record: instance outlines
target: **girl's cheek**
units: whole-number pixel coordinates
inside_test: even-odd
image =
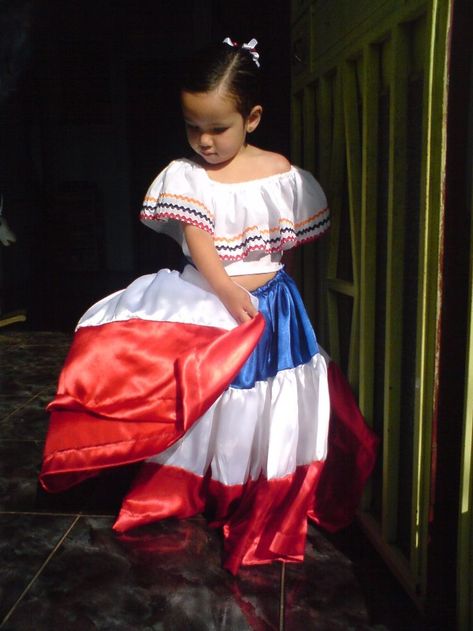
[[[196,134],[191,132],[188,132],[187,135],[187,139],[190,145],[192,145],[196,144]]]

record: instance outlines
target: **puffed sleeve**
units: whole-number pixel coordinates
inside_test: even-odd
[[[295,245],[316,239],[328,230],[330,226],[330,213],[324,191],[318,182],[311,173],[303,169],[295,167],[292,192],[294,196],[292,202],[293,215],[292,236],[295,242]]]
[[[169,235],[182,246],[183,240],[182,224],[192,224],[212,234],[214,233],[214,216],[209,203],[206,199],[205,188],[201,179],[188,160],[175,160],[159,173],[147,191],[140,214],[140,220],[146,225],[155,230]]]

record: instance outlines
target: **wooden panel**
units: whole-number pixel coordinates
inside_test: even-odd
[[[458,561],[457,576],[458,625],[460,629],[473,629],[473,224],[472,222],[470,241],[469,305],[468,334],[466,350],[466,373],[464,415],[461,461],[460,496],[457,557]],[[468,172],[470,177],[469,196],[470,217],[473,215],[473,98],[470,92],[469,113],[469,123],[470,127],[468,149],[469,167]]]
[[[425,598],[432,455],[431,442],[435,413],[438,372],[437,362],[443,203],[443,170],[445,166],[446,50],[451,3],[446,0],[359,0],[314,0],[294,7],[294,38],[310,38],[304,72],[293,73],[292,91],[295,96],[294,155],[311,169],[320,166],[317,175],[326,190],[332,212],[332,225],[326,277],[328,326],[329,352],[347,373],[365,416],[382,440],[380,459],[364,503],[365,514],[360,517],[368,534],[415,600]],[[305,301],[323,285],[315,253],[302,256]]]
[[[374,382],[372,369],[374,358],[374,329],[373,325],[375,312],[376,244],[377,172],[378,124],[379,62],[379,46],[369,44],[364,48],[363,98],[362,153],[360,239],[360,358],[359,405],[368,423],[373,426],[373,398]]]
[[[359,254],[361,203],[361,137],[360,122],[361,118],[358,86],[357,67],[356,61],[349,61],[344,64],[343,71],[343,81],[344,85],[343,94],[345,125],[345,144],[346,148],[349,212],[350,237],[353,275],[354,299],[352,309],[351,332],[349,343],[348,368],[348,376],[350,383],[358,385],[359,369],[358,357],[359,353]]]

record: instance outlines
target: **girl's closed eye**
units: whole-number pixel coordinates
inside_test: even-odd
[[[212,132],[216,134],[221,134],[227,131],[228,127],[217,127],[212,129]]]

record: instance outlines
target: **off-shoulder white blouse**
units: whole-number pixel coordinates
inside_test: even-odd
[[[213,235],[215,247],[229,275],[270,272],[279,269],[283,251],[318,238],[329,228],[329,210],[324,192],[311,173],[294,166],[286,172],[258,179],[237,183],[223,183],[212,180],[202,166],[187,159],[179,159],[171,162],[153,181],[145,197],[140,217],[144,224],[159,232],[167,233],[178,242],[186,256],[190,256],[182,228],[183,223],[193,224]]]

